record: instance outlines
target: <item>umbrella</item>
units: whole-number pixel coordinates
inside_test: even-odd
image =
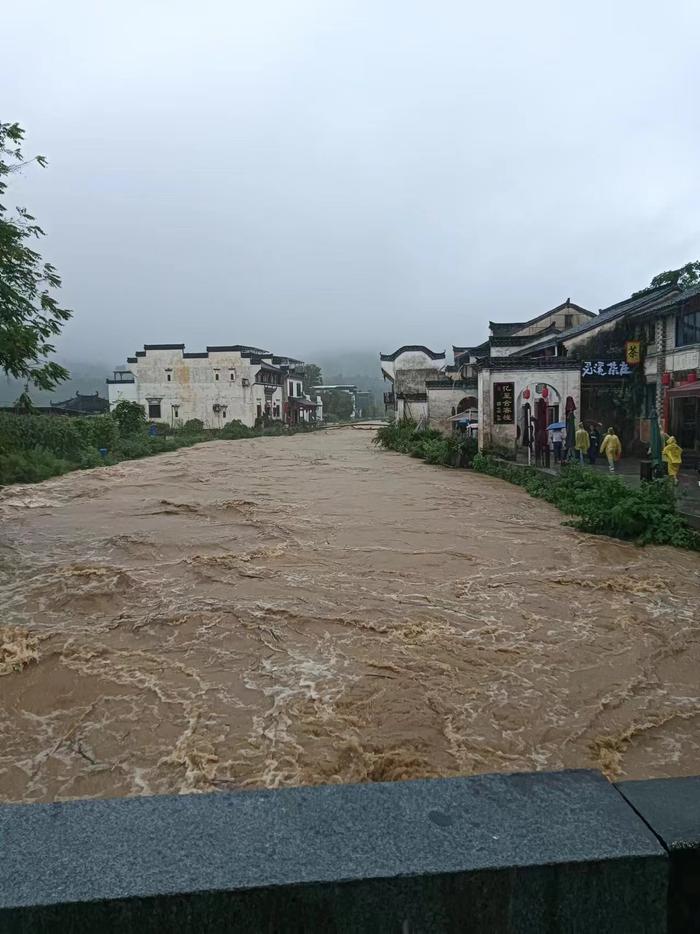
[[[655,409],[650,414],[650,450],[652,462],[655,467],[661,467],[661,462],[662,441],[658,421]]]
[[[558,430],[562,430],[566,428],[566,422],[559,421],[551,424],[547,427],[547,431]]]

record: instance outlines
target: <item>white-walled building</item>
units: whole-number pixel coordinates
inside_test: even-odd
[[[111,409],[121,400],[134,401],[142,405],[148,418],[154,421],[163,421],[177,427],[192,419],[200,419],[206,428],[220,428],[235,419],[252,428],[258,416],[281,420],[283,413],[283,382],[289,367],[277,364],[272,354],[261,349],[242,345],[210,346],[203,352],[185,352],[185,344],[149,344],[128,359],[129,371],[115,371],[113,379],[107,380]]]
[[[434,352],[422,345],[404,345],[392,353],[380,355],[381,368],[384,379],[391,383],[391,391],[384,394],[385,409],[390,410],[397,419],[409,418],[417,422],[426,421],[428,417],[428,395],[426,384],[427,380],[438,380],[443,373],[445,364],[445,352]]]

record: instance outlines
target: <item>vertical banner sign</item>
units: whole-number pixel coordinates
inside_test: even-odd
[[[624,345],[625,347],[625,362],[629,365],[636,365],[640,363],[641,359],[641,341],[637,340],[627,340]]]
[[[494,424],[514,424],[514,382],[496,382],[494,385]]]

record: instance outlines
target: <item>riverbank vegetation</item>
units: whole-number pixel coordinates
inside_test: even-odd
[[[453,467],[468,467],[477,451],[477,445],[475,440],[455,435],[447,437],[437,430],[428,428],[420,429],[415,422],[408,420],[390,422],[378,429],[374,442],[385,448],[426,460],[427,463]]]
[[[433,429],[421,429],[411,421],[394,421],[378,430],[375,442],[385,448],[425,459],[428,463],[467,467],[521,486],[532,496],[549,502],[570,518],[567,524],[582,531],[645,544],[670,545],[700,551],[700,535],[689,527],[677,510],[673,485],[666,479],[641,484],[638,488],[629,487],[622,479],[605,475],[575,464],[565,466],[559,475],[546,474],[534,468],[519,465],[476,452],[476,441],[445,436]]]
[[[96,416],[71,418],[38,414],[24,414],[0,413],[0,485],[38,482],[73,470],[113,464],[125,460],[146,457],[213,440],[236,440],[313,430],[312,426],[287,427],[278,422],[266,423],[261,421],[255,428],[250,428],[238,421],[231,421],[220,430],[206,430],[198,419],[191,420],[178,430],[162,422],[150,427],[139,404],[130,402],[120,402],[113,413]]]

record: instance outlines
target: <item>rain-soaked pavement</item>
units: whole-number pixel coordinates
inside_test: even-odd
[[[0,492],[0,596],[3,606],[0,640],[0,761],[0,800],[27,801],[313,783],[384,780],[493,771],[598,767],[614,778],[700,773],[700,557],[667,548],[642,549],[563,528],[561,513],[500,481],[463,471],[443,469],[372,447],[370,431],[346,429],[283,438],[220,442]]]

